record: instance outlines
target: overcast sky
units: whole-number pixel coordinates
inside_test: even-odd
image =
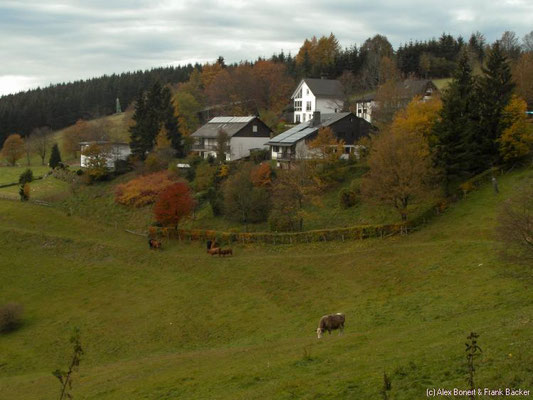
[[[50,84],[152,67],[211,61],[222,55],[228,63],[246,59],[251,60],[283,50],[295,54],[305,38],[334,33],[343,47],[361,42],[377,33],[386,35],[395,48],[410,40],[436,38],[444,32],[468,38],[473,31],[480,30],[490,42],[498,39],[505,30],[512,30],[521,38],[533,29],[533,0],[449,0],[445,1],[423,0],[337,0],[333,1],[241,0],[65,0],[61,1],[31,0],[0,0],[0,95]]]

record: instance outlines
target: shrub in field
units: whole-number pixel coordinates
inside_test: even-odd
[[[340,191],[339,200],[341,208],[346,209],[355,206],[358,202],[358,197],[356,193],[355,192],[348,189],[344,189]]]
[[[0,332],[9,332],[15,330],[21,324],[22,320],[22,316],[23,308],[20,304],[14,303],[9,303],[0,307]]]
[[[146,175],[133,179],[126,183],[117,186],[115,194],[115,201],[120,204],[137,207],[141,207],[155,202],[160,192],[169,186],[175,183],[169,176],[168,171],[162,171],[152,174]]]
[[[19,194],[21,201],[28,201],[30,196],[30,187],[29,183],[25,183],[19,186]]]
[[[173,226],[177,227],[180,221],[185,217],[191,213],[195,206],[195,202],[188,186],[185,182],[177,182],[161,191],[154,206],[154,213],[156,220],[164,226]]]
[[[19,176],[19,184],[24,185],[25,183],[29,183],[33,181],[33,174],[32,170],[28,168]]]

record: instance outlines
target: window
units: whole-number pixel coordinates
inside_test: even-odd
[[[311,101],[307,101],[306,104],[307,102],[306,107],[306,111],[311,111],[312,107]]]
[[[277,152],[275,153],[279,152],[279,147],[277,146],[273,146],[273,152]]]
[[[302,101],[300,100],[295,100],[294,105],[294,111],[302,111]]]
[[[258,130],[258,129],[257,125],[253,125],[252,130],[255,134]]]
[[[310,92],[308,88],[306,90],[306,95],[309,95]]]
[[[300,89],[297,93],[295,97],[296,98],[301,98],[302,96],[302,89]]]
[[[302,114],[303,120],[304,123],[306,120],[306,114]]]
[[[300,114],[296,114],[295,117],[295,122],[299,123],[301,122],[301,118]]]
[[[362,109],[358,109],[358,113],[361,114],[362,113]]]

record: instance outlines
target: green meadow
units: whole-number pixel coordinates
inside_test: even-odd
[[[0,199],[0,305],[14,301],[24,306],[23,324],[17,331],[0,335],[0,400],[59,398],[59,383],[51,372],[58,368],[66,369],[72,352],[69,338],[75,326],[80,329],[84,353],[72,390],[73,399],[382,399],[383,373],[392,379],[389,399],[424,399],[428,388],[467,388],[465,347],[466,337],[472,330],[478,333],[482,354],[476,361],[476,384],[480,387],[533,389],[533,271],[530,266],[509,263],[500,257],[500,246],[494,236],[497,213],[504,199],[533,175],[530,169],[503,175],[499,181],[501,193],[496,196],[489,184],[470,194],[413,234],[384,239],[275,246],[259,245],[234,245],[234,257],[222,258],[207,256],[204,243],[164,241],[162,251],[149,251],[145,238],[129,234],[118,225],[102,223],[103,218],[92,218],[89,212],[77,215],[60,208]],[[343,337],[335,333],[318,340],[315,331],[321,315],[337,312],[346,313],[346,327]]]

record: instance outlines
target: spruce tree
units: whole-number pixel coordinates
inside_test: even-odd
[[[479,80],[476,92],[477,101],[479,105],[478,110],[476,129],[473,139],[478,150],[477,159],[476,172],[482,171],[499,161],[498,140],[507,127],[502,117],[504,108],[509,104],[514,87],[511,71],[506,57],[502,51],[499,42],[496,42],[489,53],[486,66],[482,70],[484,75]]]
[[[51,151],[51,155],[49,161],[49,165],[51,168],[55,168],[61,164],[61,157],[58,145],[54,144]]]
[[[473,119],[477,112],[473,94],[475,82],[466,52],[463,52],[459,60],[457,69],[452,81],[442,97],[443,106],[440,112],[441,120],[434,126],[434,133],[437,139],[436,148],[436,157],[437,165],[444,170],[446,177],[446,183],[468,175],[475,156],[473,148],[475,144],[471,142],[473,135]]]
[[[166,87],[163,88],[159,83],[155,83],[151,89],[146,95],[142,93],[137,97],[135,111],[133,117],[135,124],[130,129],[130,146],[133,154],[138,156],[140,159],[144,159],[147,153],[151,151],[155,144],[156,138],[162,127],[164,127],[168,133],[168,137],[171,142],[172,148],[175,149],[179,156],[183,155],[183,146],[181,136],[178,130],[178,123],[171,100],[171,95],[170,90]]]

